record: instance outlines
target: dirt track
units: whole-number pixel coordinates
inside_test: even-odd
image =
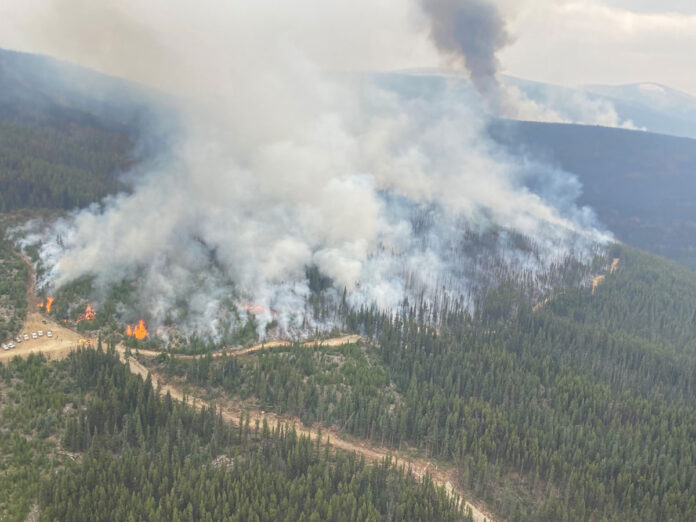
[[[212,353],[212,357],[217,358],[225,354],[229,356],[236,356],[245,355],[262,350],[277,347],[291,346],[294,344],[290,341],[268,341],[268,342],[257,344],[250,347],[240,349],[230,348],[226,348],[221,351]],[[308,347],[332,347],[355,343],[365,340],[359,335],[347,335],[345,336],[322,340],[316,340],[304,342],[299,346]],[[135,353],[148,357],[156,357],[166,352],[147,350],[131,350]],[[202,355],[195,355],[173,354],[178,358],[188,360],[200,357]]]

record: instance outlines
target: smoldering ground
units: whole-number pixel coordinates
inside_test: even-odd
[[[331,281],[337,296],[345,289],[350,304],[374,304],[383,309],[395,308],[409,295],[436,294],[443,288],[467,301],[495,262],[467,255],[464,237],[496,231],[494,258],[508,272],[539,274],[567,256],[587,257],[610,236],[598,230],[592,211],[574,205],[580,187],[570,175],[504,155],[485,135],[486,104],[445,91],[436,98],[408,96],[385,88],[364,75],[335,72],[392,62],[407,47],[379,46],[385,31],[402,43],[412,36],[426,49],[431,21],[418,4],[406,2],[356,3],[328,7],[321,1],[279,6],[277,2],[210,2],[204,10],[187,2],[117,3],[107,9],[90,8],[91,23],[104,31],[74,32],[83,1],[58,1],[45,37],[75,50],[88,64],[101,61],[101,68],[140,79],[173,93],[184,125],[181,135],[135,183],[131,193],[117,195],[54,224],[42,239],[41,258],[47,269],[43,284],[56,289],[84,275],[93,275],[97,292],[125,279],[137,280],[138,305],[153,324],[174,320],[187,330],[215,336],[231,318],[230,310],[254,304],[262,326],[275,318],[284,331],[318,324],[307,312],[306,299],[310,292],[306,267],[314,267]],[[555,180],[543,193],[530,191],[527,179],[537,173]],[[534,249],[516,247],[512,234],[533,238]],[[98,38],[106,39],[98,45],[65,39]]]

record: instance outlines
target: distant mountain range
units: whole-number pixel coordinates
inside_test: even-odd
[[[564,87],[507,77],[506,81],[516,86],[530,98],[542,104],[554,105],[569,99],[574,95],[580,94],[591,100],[611,103],[621,121],[630,121],[638,128],[652,132],[677,136],[696,138],[696,96],[685,93],[657,83],[642,83],[611,86],[603,85],[587,85],[574,88]]]

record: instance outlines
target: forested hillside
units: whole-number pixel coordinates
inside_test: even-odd
[[[4,239],[4,227],[0,222],[0,341],[4,342],[11,335],[17,333],[24,319],[27,310],[26,293],[26,286],[28,275],[27,266],[19,256],[10,242]]]
[[[0,50],[0,212],[26,207],[69,209],[85,206],[126,187],[119,182],[119,174],[129,169],[150,152],[143,148],[143,127],[152,125],[156,104],[151,94],[137,86],[46,57]]]
[[[454,499],[427,480],[422,484],[404,474],[388,461],[369,466],[352,454],[331,451],[324,444],[297,436],[293,431],[246,424],[236,428],[225,424],[212,408],[198,411],[157,394],[150,382],[132,375],[112,351],[80,350],[61,363],[47,364],[41,357],[31,356],[27,361],[15,360],[6,368],[0,365],[0,389],[4,404],[0,420],[0,436],[8,443],[0,445],[0,483],[3,493],[0,507],[6,520],[24,520],[31,505],[36,501],[41,520],[79,521],[84,520],[240,520],[461,520],[463,515]]]
[[[492,122],[489,128],[491,136],[516,154],[527,155],[576,175],[583,186],[579,201],[595,210],[601,222],[623,242],[679,261],[691,267],[696,267],[696,256],[692,248],[696,240],[696,229],[693,218],[696,212],[696,205],[691,195],[696,189],[696,140],[637,131],[590,126],[508,121]]]
[[[396,319],[367,310],[349,312],[346,322],[376,344],[330,349],[274,348],[252,356],[181,360],[164,357],[155,367],[215,395],[232,398],[257,408],[298,416],[308,423],[319,421],[375,443],[402,449],[415,446],[426,457],[456,464],[462,486],[486,502],[496,512],[513,520],[693,520],[696,515],[696,410],[692,397],[696,388],[696,351],[694,347],[696,279],[688,269],[629,248],[616,246],[612,252],[621,262],[593,292],[591,288],[564,290],[536,309],[522,302],[512,314],[497,301],[509,301],[509,294],[492,293],[475,318],[456,308],[436,318],[427,306],[412,308]]]
[[[118,174],[128,169],[133,164],[133,143],[129,135],[110,131],[94,126],[65,120],[56,126],[31,122],[16,122],[0,120],[0,212],[26,207],[54,208],[67,210],[84,206],[125,188],[118,180]]]

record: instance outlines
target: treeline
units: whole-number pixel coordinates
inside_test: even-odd
[[[462,520],[459,503],[427,479],[422,484],[400,471],[388,460],[370,466],[351,453],[331,452],[328,445],[297,436],[294,431],[250,424],[249,418],[238,427],[227,426],[214,408],[197,411],[172,400],[169,395],[160,397],[149,381],[132,375],[112,351],[80,350],[71,355],[66,364],[77,387],[88,396],[86,407],[75,412],[67,422],[62,444],[69,450],[86,453],[78,462],[68,463],[58,474],[42,480],[39,501],[41,520],[146,520],[150,521],[201,520]]]
[[[126,170],[133,164],[133,142],[127,135],[104,129],[95,125],[87,125],[67,120],[56,126],[27,121],[23,122],[0,120],[0,212],[26,207],[69,209],[86,206],[124,188],[117,180],[116,174]]]

